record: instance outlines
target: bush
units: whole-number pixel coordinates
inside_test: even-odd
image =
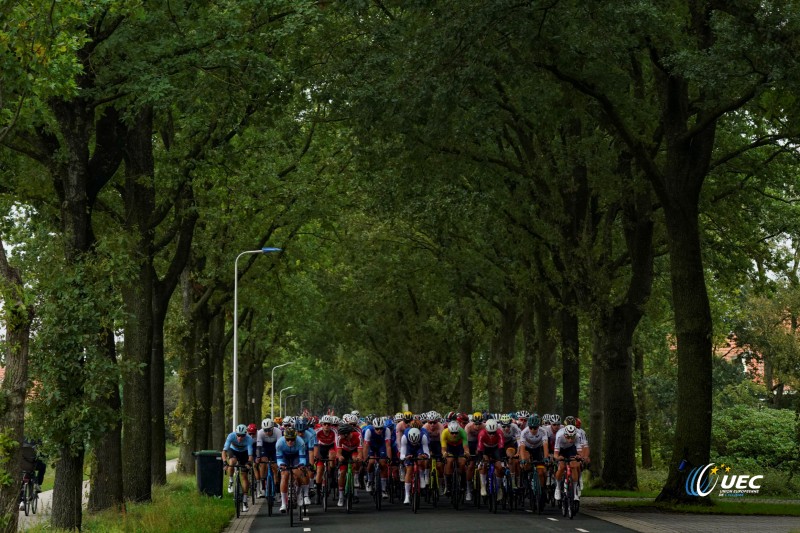
[[[797,452],[797,444],[795,440],[795,415],[791,410],[750,407],[738,405],[714,411],[712,431],[712,457],[715,462],[726,462],[737,468],[737,473],[747,473],[739,470],[749,469],[756,470],[770,468],[787,470],[789,462],[793,460]]]

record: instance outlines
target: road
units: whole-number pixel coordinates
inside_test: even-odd
[[[529,531],[596,533],[635,531],[647,533],[709,533],[723,531],[727,533],[750,533],[754,531],[769,531],[773,533],[800,532],[800,520],[796,517],[733,516],[674,514],[655,512],[611,512],[601,509],[601,498],[584,498],[580,514],[572,520],[563,517],[553,509],[549,509],[541,516],[522,511],[490,513],[484,508],[476,510],[470,507],[456,511],[447,505],[447,499],[436,510],[425,504],[415,516],[409,507],[386,504],[380,512],[374,510],[371,499],[362,496],[361,503],[357,504],[350,515],[338,507],[329,508],[325,514],[319,506],[312,505],[307,520],[290,529],[288,516],[276,513],[270,518],[261,500],[239,519],[233,519],[224,533],[302,532],[307,533],[349,533],[374,529],[383,533],[415,533],[419,530],[457,531],[461,533],[484,533],[489,530],[506,532]]]

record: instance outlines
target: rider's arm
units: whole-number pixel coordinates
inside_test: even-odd
[[[296,444],[299,450],[299,462],[301,466],[305,466],[307,463],[307,453],[306,455],[307,450],[305,442],[302,437],[297,436]]]
[[[429,446],[428,442],[428,438],[427,435],[423,434],[421,440],[423,454],[430,456]]]

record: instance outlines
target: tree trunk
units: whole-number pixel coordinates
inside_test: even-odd
[[[225,421],[225,406],[224,375],[223,371],[224,365],[225,333],[224,329],[225,325],[223,313],[217,313],[211,320],[209,334],[211,351],[212,385],[211,430],[211,441],[209,449],[216,449],[220,447],[227,435]]]
[[[28,362],[31,324],[33,319],[33,308],[25,304],[24,284],[18,270],[12,268],[8,265],[3,242],[0,239],[0,292],[6,317],[5,326],[5,375],[0,387],[0,433],[8,437],[13,444],[22,442],[24,435],[24,418],[27,382],[28,382]],[[20,460],[20,449],[17,445],[12,449],[0,445],[0,474],[4,471],[8,473],[12,482],[8,484],[0,484],[0,533],[16,533],[18,524],[18,504],[19,486],[16,480],[21,479]]]
[[[154,485],[166,485],[166,440],[165,383],[164,338],[164,324],[166,308],[160,310],[154,301],[152,332],[153,330],[152,349],[150,363],[151,395],[150,403],[151,415],[151,480]]]
[[[501,357],[499,336],[495,335],[492,339],[488,356],[487,365],[487,391],[488,407],[490,412],[494,413],[499,412],[501,395],[498,390],[497,377],[497,367],[499,358]]]
[[[93,448],[90,481],[90,492],[88,506],[89,512],[96,512],[107,509],[122,509],[123,505],[122,450],[122,421],[118,418],[111,427],[98,436],[97,445]],[[109,406],[115,414],[120,412],[121,402],[118,384],[118,380],[113,380],[106,392]],[[104,333],[103,351],[116,368],[116,348],[113,330],[107,329]]]
[[[74,450],[63,446],[59,451],[60,457],[56,464],[51,520],[52,527],[70,530],[80,530],[82,523],[82,496],[84,457],[84,450],[81,446]]]
[[[637,415],[639,427],[642,463],[642,468],[653,468],[652,457],[651,442],[649,430],[649,422],[647,406],[647,401],[644,384],[644,352],[640,347],[635,345],[634,348],[634,368],[636,375],[634,388],[637,398]]]
[[[575,313],[576,305],[574,289],[566,288],[563,295],[562,308],[559,314],[559,327],[562,361],[562,382],[563,416],[579,416],[580,384],[579,339],[578,318]]]
[[[677,411],[681,416],[677,417],[675,437],[668,478],[656,501],[686,502],[699,500],[687,495],[684,489],[684,473],[678,471],[679,463],[685,458],[690,466],[700,466],[709,463],[711,439],[712,409],[712,389],[709,385],[712,375],[712,326],[710,308],[703,269],[698,220],[698,203],[694,201],[684,201],[676,206],[664,205],[671,265],[670,270],[677,339],[678,378]]]
[[[150,226],[150,217],[155,208],[155,192],[153,186],[154,166],[152,144],[153,119],[151,109],[145,107],[136,118],[135,123],[128,129],[125,156],[125,183],[123,195],[125,204],[125,226],[132,236],[131,256],[136,266],[135,276],[122,292],[126,312],[124,349],[125,369],[123,373],[123,412],[125,424],[123,446],[123,464],[124,496],[126,500],[141,502],[151,500],[152,426],[151,411],[151,367],[153,330],[152,325],[152,301],[154,286],[152,260],[153,232]]]
[[[459,409],[463,412],[472,412],[472,399],[473,389],[472,370],[473,366],[472,361],[472,357],[474,348],[472,339],[464,330],[463,337],[459,344],[459,355],[460,359],[459,372]]]
[[[592,368],[590,380],[590,409],[589,426],[587,433],[591,448],[592,462],[588,467],[593,477],[598,478],[602,472],[605,425],[603,391],[603,358],[601,337],[603,333],[595,331],[593,336],[592,355]]]
[[[195,430],[193,450],[207,449],[210,438],[211,392],[211,375],[209,354],[210,350],[209,337],[210,322],[205,308],[197,311],[193,314],[195,321],[193,328],[195,339],[193,343],[196,350],[193,358],[196,363],[194,374],[196,387],[195,392],[196,406],[193,411]],[[240,388],[242,383],[247,381],[240,379]]]
[[[519,386],[522,398],[520,404],[524,408],[532,412],[536,411],[535,403],[536,363],[537,340],[534,327],[533,298],[526,298],[522,320],[523,351],[523,370],[519,373],[520,379]]]
[[[513,411],[515,405],[514,401],[516,380],[512,378],[516,347],[516,336],[519,325],[517,306],[512,302],[508,302],[504,307],[501,314],[501,324],[498,343],[499,347],[498,355],[499,357],[498,365],[501,377],[502,393],[502,411],[507,413]]]
[[[556,379],[553,373],[556,365],[556,343],[551,331],[552,325],[552,310],[544,296],[535,296],[534,316],[536,325],[537,344],[539,348],[538,389],[536,405],[541,414],[556,412]]]
[[[180,368],[179,372],[180,384],[180,394],[177,418],[181,431],[178,470],[183,473],[191,474],[195,473],[195,462],[193,456],[196,432],[194,410],[196,406],[196,391],[194,334],[193,321],[191,316],[192,298],[188,267],[181,278],[182,302],[182,308],[186,321],[190,325],[184,333],[181,339]]]

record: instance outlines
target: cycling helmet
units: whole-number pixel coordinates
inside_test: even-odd
[[[580,429],[582,424],[581,421],[581,419],[576,417],[575,424],[576,428]]]
[[[427,413],[422,413],[419,417],[420,421],[424,423],[426,423],[430,421],[430,418],[429,413],[425,412]]]
[[[469,422],[469,419],[467,414],[465,413],[461,413],[457,415],[457,419],[460,423],[465,424]]]
[[[539,418],[538,414],[534,414],[528,418],[527,422],[527,426],[532,429],[537,429],[541,424],[540,418]]]
[[[253,423],[252,423],[247,426],[247,433],[252,435],[253,434],[257,433],[257,428],[255,424]]]
[[[521,410],[517,412],[517,419],[523,419],[527,420],[530,416],[529,412],[525,410]]]
[[[576,421],[574,416],[566,416],[564,420],[564,425],[575,425],[575,423]]]
[[[341,436],[346,436],[356,430],[354,429],[352,425],[351,425],[345,422],[342,423],[338,425],[338,434]]]
[[[399,422],[403,420],[404,418],[404,414],[401,412],[397,412],[394,416],[394,420],[395,422]]]
[[[284,418],[282,426],[286,427],[294,427],[295,421],[294,417],[292,416],[288,416]]]
[[[449,421],[454,420],[456,416],[458,414],[450,410],[445,417],[446,420]]]
[[[285,440],[289,440],[296,439],[297,437],[297,431],[293,428],[290,427],[285,429],[283,436]]]
[[[551,417],[550,421],[551,425],[560,425],[561,423],[560,415],[556,414],[552,414]]]
[[[353,424],[358,424],[359,420],[357,416],[352,414],[345,414],[342,418],[344,422],[350,424],[355,425]]]
[[[411,428],[407,434],[407,438],[408,442],[415,445],[421,443],[421,431],[417,428]]]
[[[332,425],[336,425],[338,426],[341,422],[341,421],[338,416],[332,415],[331,418],[331,423]]]
[[[307,429],[308,425],[308,420],[304,417],[299,417],[295,420],[295,424],[294,426],[297,431],[302,433],[303,432]]]
[[[421,421],[421,415],[419,414],[414,414],[412,417],[413,420],[417,421]]]
[[[413,419],[413,415],[412,412],[408,411],[404,411],[406,412],[403,412],[403,419],[405,422],[409,422]]]
[[[262,424],[262,429],[267,430],[274,428],[275,424],[274,423],[271,419],[267,418],[262,421],[261,426]]]
[[[244,424],[240,424],[236,426],[235,433],[239,436],[244,436],[247,432],[247,428]]]
[[[475,412],[473,415],[473,423],[478,424],[482,423],[483,421],[483,414],[480,412]]]
[[[372,423],[373,427],[376,429],[384,427],[384,419],[381,417],[377,417],[373,418]]]
[[[566,425],[564,429],[564,436],[567,438],[575,438],[577,435],[577,428],[573,425]]]
[[[491,418],[487,420],[485,424],[485,428],[488,433],[494,433],[497,431],[498,427],[497,420]]]
[[[394,419],[393,421],[391,417],[386,417],[384,424],[385,427],[389,430],[393,430],[395,426]]]
[[[432,422],[436,422],[443,417],[436,411],[431,411],[430,414],[430,419]]]
[[[457,434],[459,433],[461,428],[460,424],[456,421],[452,421],[450,422],[449,422],[447,427],[451,434]]]
[[[360,412],[358,410],[354,410],[349,414],[356,416],[354,417],[359,418],[360,416]]]
[[[499,421],[500,425],[505,426],[506,426],[510,425],[512,421],[512,417],[507,414],[503,414],[502,416],[501,414]]]

